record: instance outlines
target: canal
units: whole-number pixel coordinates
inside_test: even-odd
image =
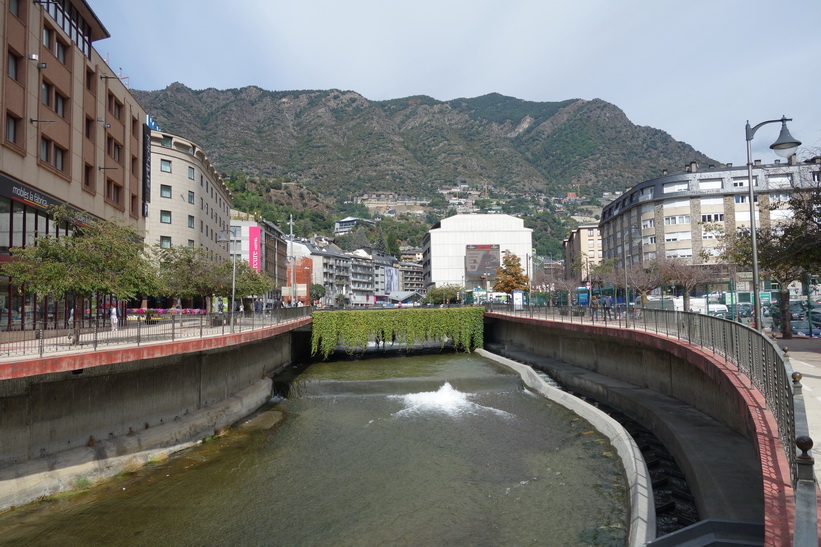
[[[0,540],[3,544],[206,545],[625,545],[629,512],[622,466],[608,441],[573,413],[525,389],[516,374],[473,353],[437,353],[318,362],[296,370],[276,383],[279,393],[263,411],[280,420],[272,428],[240,427],[178,454],[97,485],[78,483],[79,492],[53,497],[0,514]]]

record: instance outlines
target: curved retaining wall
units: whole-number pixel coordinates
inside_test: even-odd
[[[547,398],[569,409],[591,424],[595,429],[608,438],[618,454],[624,467],[630,503],[630,529],[628,537],[628,546],[641,546],[655,538],[656,533],[655,510],[651,479],[644,459],[634,440],[622,426],[607,414],[578,398],[548,384],[530,367],[478,348],[476,352],[513,370],[521,376],[525,384]]]
[[[307,352],[310,333],[292,332],[311,321],[307,318],[287,324],[233,335],[135,347],[129,347],[0,364],[0,510],[73,487],[78,478],[93,479],[117,473],[123,465],[143,462],[155,455],[181,449],[244,417],[263,404],[271,396],[271,376]]]
[[[551,321],[486,313],[491,322],[485,330],[486,341],[517,346],[533,353],[553,359],[682,401],[750,440],[760,461],[763,482],[760,486],[764,508],[761,520],[765,524],[767,544],[789,544],[795,515],[794,495],[784,449],[779,439],[776,421],[767,410],[763,397],[736,368],[703,348],[645,331]],[[686,467],[693,456],[671,436],[662,439],[677,459]],[[702,497],[700,511],[710,503],[705,490],[699,491],[698,477],[693,477],[694,467],[690,465],[688,476],[693,484],[696,498]],[[617,408],[635,414],[617,404]]]

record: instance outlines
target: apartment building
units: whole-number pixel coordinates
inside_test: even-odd
[[[586,223],[578,226],[578,228],[570,233],[567,239],[563,241],[564,259],[564,279],[577,279],[583,281],[588,281],[593,268],[602,262],[603,254],[601,234],[597,223]]]
[[[144,230],[151,200],[150,135],[145,112],[124,84],[93,47],[93,43],[111,36],[84,0],[39,1],[7,0],[0,4],[5,69],[0,92],[5,133],[0,148],[0,261],[9,260],[9,247],[29,245],[42,233],[57,236],[71,234],[72,226],[55,224],[48,214],[49,206],[64,205],[76,210],[92,222],[96,219],[116,219]],[[6,330],[58,325],[63,323],[74,303],[70,300],[40,299],[31,294],[23,296],[7,278],[0,278],[0,328]]]
[[[187,139],[154,129],[151,133],[151,161],[152,203],[147,220],[146,243],[166,248],[173,246],[185,246],[204,249],[213,260],[224,260],[230,258],[231,251],[219,237],[227,238],[230,225],[230,193],[216,169],[199,146]]]
[[[617,199],[605,206],[600,223],[604,258],[613,260],[617,267],[640,263],[658,258],[677,258],[688,259],[694,264],[717,263],[716,226],[728,231],[750,226],[749,180],[746,166],[737,167],[729,166],[701,170],[694,162],[679,173],[669,174],[665,171],[661,177],[641,182],[628,190]],[[821,173],[821,165],[815,161],[808,163],[798,163],[794,156],[784,163],[762,164],[759,160],[754,163],[752,180],[755,208],[755,222],[757,227],[770,227],[791,215],[786,207],[777,207],[778,203],[786,204],[794,187],[800,187],[818,183]]]

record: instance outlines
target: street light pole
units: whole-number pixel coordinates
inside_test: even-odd
[[[751,128],[749,121],[745,125],[747,160],[748,182],[748,193],[750,216],[752,267],[753,319],[755,327],[758,331],[762,331],[761,316],[761,308],[759,294],[759,275],[757,241],[755,218],[755,208],[752,168],[752,156],[751,143],[756,131],[761,127],[768,124],[781,122],[782,126],[779,138],[769,147],[778,155],[788,159],[802,143],[791,136],[785,123],[792,120],[782,115],[782,119],[764,121]]]
[[[234,227],[228,228],[230,229],[221,230],[221,235],[219,241],[221,242],[225,241],[230,245],[229,252],[232,258],[232,281],[230,315],[231,334],[235,333],[235,321],[234,316],[236,281],[236,255],[234,252],[234,238],[235,236]],[[226,233],[231,235],[227,240],[223,234],[227,234]]]

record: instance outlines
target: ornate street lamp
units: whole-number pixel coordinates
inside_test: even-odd
[[[756,330],[762,331],[761,316],[761,308],[759,296],[759,275],[758,262],[757,239],[755,219],[755,208],[752,169],[753,165],[752,158],[751,142],[756,131],[761,127],[768,124],[782,122],[780,136],[770,147],[779,157],[790,158],[802,143],[790,135],[785,122],[793,120],[783,116],[778,120],[769,120],[760,123],[751,128],[748,120],[745,127],[746,139],[749,201],[751,241],[752,267],[753,318]]]

